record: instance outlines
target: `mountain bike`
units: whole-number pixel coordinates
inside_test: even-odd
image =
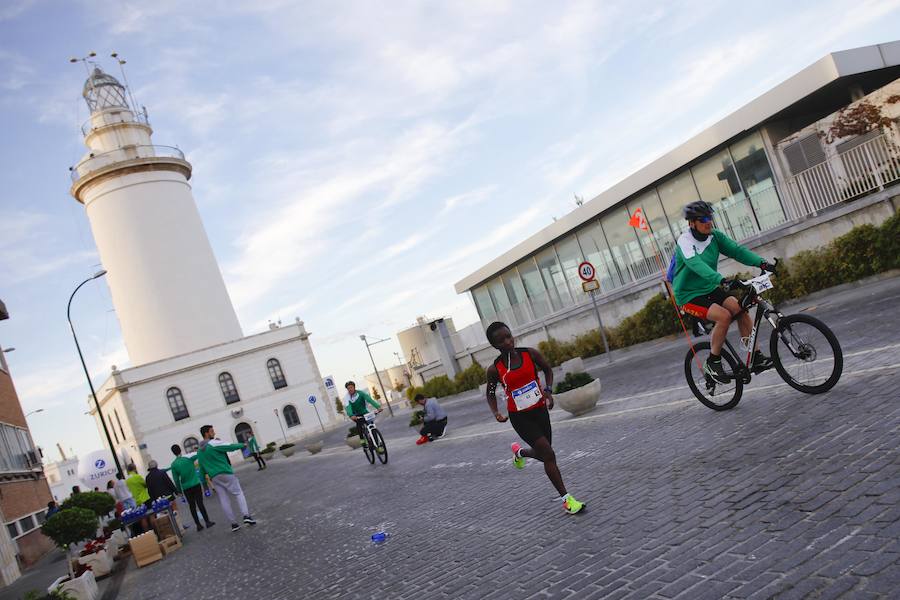
[[[370,464],[375,464],[376,455],[382,464],[388,463],[388,452],[383,437],[375,425],[376,413],[366,413],[364,416],[365,424],[364,431],[365,441],[363,448],[366,457]]]
[[[728,382],[718,381],[703,369],[710,352],[710,342],[703,342],[694,346],[687,354],[684,361],[685,376],[693,393],[702,404],[713,410],[722,411],[733,408],[740,402],[744,385],[749,384],[753,375],[762,372],[753,368],[753,355],[761,323],[765,320],[773,329],[769,346],[774,367],[781,378],[790,386],[804,393],[817,394],[825,393],[834,387],[842,374],[843,356],[840,344],[833,332],[820,320],[805,314],[784,315],[761,295],[775,287],[768,272],[762,271],[760,275],[745,281],[736,280],[731,283],[743,291],[739,301],[742,312],[749,312],[755,305],[756,309],[750,336],[740,340],[747,358],[742,361],[740,352],[726,339],[721,354],[723,368],[728,376]]]

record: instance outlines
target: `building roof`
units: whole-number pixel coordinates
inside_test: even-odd
[[[746,131],[751,130],[794,104],[840,78],[871,71],[900,65],[900,40],[887,43],[831,53],[794,75],[775,87],[647,165],[462,279],[455,284],[456,293],[468,291],[551,243],[587,221],[595,218],[607,209],[658,181],[700,156]]]

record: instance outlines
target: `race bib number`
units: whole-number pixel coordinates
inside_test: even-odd
[[[527,385],[512,391],[512,395],[513,401],[518,411],[525,410],[532,407],[542,400],[542,396],[537,381],[533,381]]]

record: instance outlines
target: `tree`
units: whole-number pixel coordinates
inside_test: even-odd
[[[66,552],[70,579],[74,579],[69,552],[71,545],[87,539],[91,539],[96,535],[98,526],[98,518],[94,511],[85,508],[74,507],[61,510],[49,518],[41,527],[42,533],[54,541],[56,545]]]
[[[374,387],[371,388],[372,392],[372,398],[377,401],[381,399],[381,395],[379,393],[377,387],[372,386]]]
[[[343,414],[344,410],[344,407],[342,401],[337,397],[334,398],[335,406],[336,410],[338,414]]]
[[[95,492],[91,491],[72,495],[62,503],[61,509],[76,508],[80,508],[90,510],[98,517],[103,517],[107,515],[115,509],[115,499],[109,494],[102,492]]]

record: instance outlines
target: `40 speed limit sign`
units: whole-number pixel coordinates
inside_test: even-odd
[[[578,270],[580,278],[584,281],[590,281],[595,279],[596,272],[594,267],[589,261],[584,261],[579,265]]]

